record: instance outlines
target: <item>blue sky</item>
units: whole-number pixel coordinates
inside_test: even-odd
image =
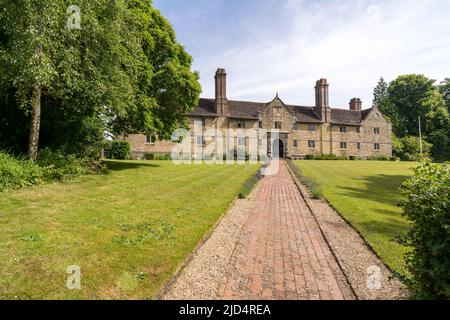
[[[228,73],[228,99],[270,101],[278,91],[281,98],[288,104],[314,105],[314,82],[320,78],[327,78],[330,83],[330,102],[333,107],[347,108],[351,97],[361,97],[364,109],[371,106],[373,88],[381,75],[389,82],[400,74],[421,73],[439,81],[450,76],[450,1],[445,0],[234,0],[153,0],[154,6],[159,9],[175,28],[178,39],[194,58],[194,69],[200,71],[204,97],[214,97],[214,73],[217,67],[226,68]]]

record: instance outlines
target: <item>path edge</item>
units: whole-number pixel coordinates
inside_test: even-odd
[[[238,194],[219,217],[215,223],[207,230],[198,243],[185,259],[179,263],[169,280],[159,289],[158,293],[154,296],[152,300],[163,300],[164,296],[168,293],[170,289],[193,259],[198,252],[211,237],[215,230],[218,226],[223,221],[224,217],[228,215],[230,211],[239,200],[246,200],[241,198]],[[262,180],[261,178],[254,186],[249,196],[257,190]]]

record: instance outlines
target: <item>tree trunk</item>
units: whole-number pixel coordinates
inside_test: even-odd
[[[39,142],[40,122],[41,114],[41,100],[42,90],[41,85],[35,85],[33,89],[32,96],[32,103],[31,122],[29,140],[28,149],[28,153],[30,160],[35,161],[37,157],[38,148]]]

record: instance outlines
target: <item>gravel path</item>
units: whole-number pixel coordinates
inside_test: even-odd
[[[263,178],[247,199],[237,200],[225,215],[210,236],[191,256],[181,270],[161,292],[159,297],[163,299],[209,300],[214,299],[324,299],[329,300],[358,299],[382,299],[401,298],[405,296],[404,289],[399,281],[390,279],[391,274],[353,229],[341,219],[339,215],[324,202],[305,200],[284,162],[280,162],[277,174]],[[381,290],[367,290],[367,266],[378,265],[382,271]]]
[[[349,225],[326,201],[312,199],[308,190],[302,185],[296,181],[306,201],[318,222],[325,237],[354,291],[359,300],[392,300],[407,299],[409,295],[408,291],[401,281],[395,276],[369,247],[365,241],[354,228]],[[380,275],[379,280],[375,277],[378,273]]]

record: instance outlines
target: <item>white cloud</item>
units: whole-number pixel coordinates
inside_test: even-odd
[[[411,73],[423,73],[435,79],[441,80],[450,75],[450,20],[448,16],[450,9],[450,1],[432,0],[338,1],[317,1],[287,0],[278,9],[283,11],[286,20],[273,25],[277,28],[277,33],[263,33],[244,43],[231,45],[228,51],[205,55],[196,60],[195,68],[201,71],[204,96],[214,97],[213,73],[217,67],[225,67],[228,72],[228,98],[262,101],[268,101],[278,92],[286,102],[294,104],[312,105],[314,101],[313,87],[316,79],[327,77],[330,84],[330,98],[333,106],[347,107],[349,99],[356,96],[363,99],[365,107],[371,107],[372,91],[381,75],[390,81],[400,74]],[[249,19],[248,30],[256,30],[261,23],[261,28],[269,22],[269,18],[256,21]]]

